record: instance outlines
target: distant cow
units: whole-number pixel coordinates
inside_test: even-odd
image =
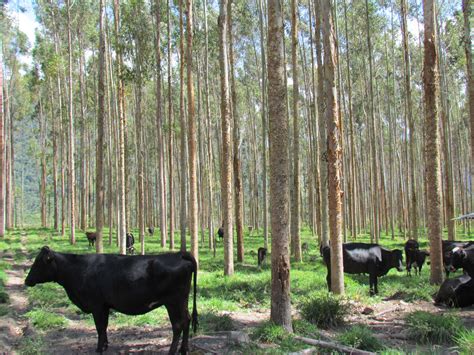
[[[403,256],[401,250],[389,250],[384,248],[377,244],[355,243],[343,244],[343,265],[345,273],[354,274],[369,273],[369,279],[370,295],[378,294],[378,285],[377,278],[386,275],[391,268],[395,268],[399,271],[403,271]],[[330,251],[330,247],[327,246],[323,248],[324,260],[328,270],[327,279],[328,289],[331,290],[331,274]]]
[[[151,235],[149,236],[153,236],[154,232],[154,227],[148,227],[148,233]]]
[[[424,250],[417,250],[415,254],[415,259],[411,266],[413,266],[415,271],[415,275],[420,275],[421,273],[421,271],[426,259],[426,257],[430,255],[428,251]],[[428,264],[429,266],[429,261]]]
[[[406,265],[407,275],[411,276],[411,272],[412,264],[415,263],[416,258],[416,254],[419,249],[419,245],[418,241],[411,239],[406,242],[404,247],[406,260]]]
[[[470,241],[449,241],[443,240],[442,242],[442,246],[443,262],[445,270],[446,276],[449,277],[450,272],[452,272],[452,270],[450,270],[448,266],[451,255],[454,248],[465,248],[469,246],[474,244],[474,242]]]
[[[435,304],[443,304],[449,307],[466,307],[470,306],[474,304],[474,280],[468,275],[461,275],[461,276],[450,279],[445,280],[441,286],[435,298]]]
[[[221,241],[224,237],[224,229],[222,225],[221,227],[219,227],[217,234],[220,240],[221,238]]]
[[[305,242],[305,243],[302,244],[302,252],[303,254],[307,253],[309,249],[308,245],[309,244]]]
[[[445,265],[446,269],[452,272],[462,268],[464,272],[468,274],[474,278],[474,245],[469,245],[466,247],[456,247],[452,250],[450,254],[447,262]]]
[[[191,318],[188,311],[188,300],[191,287],[191,280],[194,273],[194,287],[192,320],[193,330],[196,331],[197,323],[196,295],[197,265],[193,256],[188,252],[169,253],[160,255],[132,256],[101,254],[80,255],[55,252],[45,245],[37,256],[25,281],[26,286],[33,286],[37,284],[54,281],[62,285],[71,301],[85,313],[92,313],[98,334],[97,352],[103,352],[108,348],[107,329],[110,308],[128,315],[144,314],[163,305],[166,307],[173,328],[173,338],[169,353],[176,354],[181,332],[183,335],[180,351],[183,355],[188,352],[189,327]]]
[[[267,249],[263,247],[260,247],[258,250],[258,266],[262,266],[261,265],[265,260],[267,252]]]
[[[89,247],[93,247],[95,243],[97,234],[95,233],[97,232],[87,232],[85,233],[89,243]]]
[[[127,253],[133,255],[135,250],[134,245],[135,242],[134,237],[132,233],[126,233],[126,249]]]

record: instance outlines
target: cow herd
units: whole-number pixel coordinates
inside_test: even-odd
[[[108,348],[107,329],[109,313],[112,309],[128,315],[143,314],[161,306],[166,308],[172,325],[173,337],[169,353],[177,353],[179,341],[182,335],[180,353],[187,353],[190,324],[196,331],[197,323],[196,291],[197,285],[197,263],[193,256],[188,252],[169,253],[157,255],[134,255],[91,254],[85,255],[70,254],[55,252],[45,245],[37,256],[25,281],[26,287],[47,282],[57,282],[64,288],[71,301],[85,313],[92,313],[98,335],[97,352],[103,352]],[[455,278],[447,279],[441,286],[435,297],[435,302],[452,307],[465,307],[474,304],[474,242],[463,242],[443,241],[442,250],[446,275],[458,269],[464,269],[464,274]],[[386,275],[393,267],[399,271],[403,270],[403,250],[389,250],[377,244],[355,243],[345,243],[343,247],[343,269],[346,274],[369,274],[369,295],[378,294],[378,277]],[[406,267],[409,277],[412,269],[419,275],[429,252],[420,249],[417,240],[408,240],[405,245]],[[327,269],[327,287],[331,290],[331,276],[330,247],[321,245],[320,252]],[[267,255],[267,248],[258,248],[258,263],[259,267],[263,264]],[[133,254],[134,236],[127,232],[127,253]],[[193,278],[193,306],[192,315],[189,314],[188,301]],[[87,232],[86,236],[90,246],[94,246],[97,235],[93,232]],[[308,251],[308,244],[302,246],[303,253]]]

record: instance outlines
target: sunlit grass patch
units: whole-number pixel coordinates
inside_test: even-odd
[[[167,324],[169,323],[168,316],[164,307],[160,308],[152,311],[145,314],[132,316],[123,314],[118,312],[111,312],[109,320],[109,324],[119,327],[140,326],[157,326]]]
[[[57,329],[64,328],[67,324],[67,320],[61,315],[59,315],[48,310],[39,309],[29,311],[26,315],[36,329],[43,330]]]
[[[303,336],[311,338],[319,338],[319,332],[317,326],[303,319],[295,319],[297,320],[293,320],[293,329],[294,333]]]
[[[26,355],[36,355],[43,354],[45,353],[44,348],[45,345],[43,339],[38,335],[31,335],[33,336],[23,337],[21,338],[18,350],[19,354]]]
[[[379,339],[375,337],[373,333],[367,326],[361,325],[355,325],[345,331],[337,337],[338,341],[346,345],[359,349],[369,351],[378,351],[384,348],[383,344],[381,343]]]
[[[416,311],[409,314],[406,318],[406,322],[410,330],[409,334],[411,338],[416,340],[421,343],[432,343],[436,344],[449,343],[453,343],[455,339],[461,331],[465,329],[460,318],[452,314],[438,315],[423,311]]]
[[[302,317],[309,322],[314,324],[322,328],[327,328],[337,326],[342,324],[346,315],[347,315],[350,309],[349,305],[343,298],[327,293],[323,293],[321,294],[314,294],[301,303],[300,310]]]
[[[456,344],[459,348],[460,353],[463,354],[467,355],[474,354],[474,330],[470,329],[471,330],[463,329],[458,333],[458,334],[455,339]]]
[[[270,321],[271,322],[266,322],[255,328],[251,334],[251,338],[257,341],[265,343],[275,343],[283,341],[288,339],[291,335],[281,326],[277,325]]]
[[[206,333],[220,331],[228,331],[235,330],[235,326],[231,317],[227,314],[220,314],[211,311],[211,312],[200,313],[198,318],[199,326],[198,330],[203,333]]]
[[[63,288],[59,285],[55,283],[47,283],[43,284],[39,284],[34,287],[27,288],[27,292],[29,301],[35,307],[62,307],[67,306],[71,303],[66,293]]]

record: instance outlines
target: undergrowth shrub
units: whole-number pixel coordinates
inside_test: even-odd
[[[461,354],[474,354],[474,330],[472,330],[462,329],[458,334],[455,339],[455,341],[458,347]]]
[[[343,298],[327,293],[326,294],[311,296],[301,303],[300,309],[302,317],[309,322],[314,324],[322,328],[327,328],[337,326],[344,322],[344,318],[350,310],[350,308]]]
[[[410,331],[409,333],[412,338],[422,343],[450,343],[454,342],[455,338],[464,327],[460,319],[454,315],[450,314],[440,315],[434,314],[424,311],[416,311],[411,313],[405,318]]]
[[[20,341],[18,352],[22,355],[35,355],[44,354],[44,343],[43,339],[39,336],[35,335],[27,337],[22,337]]]
[[[303,319],[296,319],[298,320],[293,320],[293,327],[294,333],[300,335],[312,338],[319,338],[319,334],[317,326]]]
[[[338,336],[338,340],[343,344],[359,349],[369,351],[377,351],[383,349],[384,347],[380,340],[374,336],[372,331],[367,326],[361,325],[355,325]]]
[[[33,325],[38,329],[43,330],[63,328],[66,326],[66,319],[62,316],[42,309],[33,310],[29,311],[26,315]]]
[[[287,340],[291,335],[281,326],[277,325],[272,322],[267,322],[255,328],[251,336],[254,340],[265,343],[276,343]]]
[[[235,329],[232,319],[229,315],[225,314],[219,314],[215,312],[208,312],[204,313],[199,313],[199,331],[203,332],[203,333],[219,331],[230,331]]]

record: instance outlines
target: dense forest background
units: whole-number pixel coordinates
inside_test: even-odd
[[[98,84],[100,56],[99,37],[103,32],[105,63],[104,203],[105,223],[113,230],[118,226],[119,112],[118,84],[122,81],[124,90],[126,201],[127,226],[138,226],[139,176],[143,176],[145,226],[160,226],[160,208],[178,231],[183,216],[178,213],[189,197],[189,185],[185,183],[185,200],[180,186],[189,178],[186,165],[188,149],[182,141],[187,135],[188,94],[181,96],[180,65],[185,52],[179,45],[187,25],[185,16],[180,34],[180,4],[176,1],[141,1],[104,2],[103,29],[99,25],[99,1],[68,1],[39,0],[32,3],[38,25],[33,43],[21,30],[20,14],[26,10],[19,0],[2,6],[2,51],[4,71],[4,101],[7,174],[6,217],[7,227],[44,224],[68,227],[70,221],[71,199],[70,169],[74,167],[76,225],[83,230],[94,226],[96,147],[99,104]],[[337,78],[343,164],[343,232],[345,238],[368,230],[375,237],[383,231],[393,235],[423,234],[426,223],[426,189],[424,174],[424,134],[422,77],[423,53],[423,18],[421,1],[362,1],[336,0],[333,5],[337,43]],[[257,0],[232,2],[232,74],[233,150],[241,164],[244,226],[266,229],[268,204],[268,117],[265,73],[267,22],[266,4]],[[439,57],[441,158],[443,225],[452,227],[451,217],[472,211],[472,192],[466,66],[466,19],[458,1],[437,1],[436,21]],[[327,197],[325,178],[324,102],[318,88],[324,63],[320,41],[319,1],[308,0],[298,3],[297,53],[298,89],[297,126],[290,125],[290,153],[299,160],[299,194],[301,221],[318,235],[324,234]],[[220,191],[222,143],[220,96],[218,5],[215,1],[196,1],[193,5],[193,67],[197,145],[198,214],[200,231],[216,229],[223,220]],[[291,3],[283,1],[283,11],[288,101],[286,107],[290,124],[296,115],[291,100],[295,88],[291,63]],[[294,127],[300,151],[294,156]],[[121,74],[117,72],[119,53],[122,57]],[[114,11],[120,13],[120,22],[115,25]],[[71,146],[75,164],[69,165]],[[72,137],[68,127],[72,116]]]

